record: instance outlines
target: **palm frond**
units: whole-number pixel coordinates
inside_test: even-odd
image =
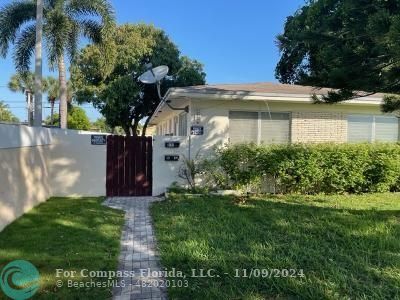
[[[21,0],[19,1],[15,1],[5,6],[0,9],[0,55],[4,57],[7,55],[8,49],[11,43],[15,43],[14,42],[17,36],[19,30],[23,24],[30,21],[35,20],[36,10],[36,5],[34,1],[28,0]]]
[[[43,85],[47,92],[48,100],[49,102],[53,102],[59,99],[59,80],[51,76],[49,76],[44,80],[43,84],[44,83]]]
[[[53,10],[47,14],[46,18],[46,22],[43,28],[43,30],[46,41],[47,54],[49,62],[49,67],[53,70],[56,66],[59,58],[63,55],[69,41],[69,35],[71,27],[71,24],[69,20],[66,15],[59,11]]]
[[[69,14],[74,18],[79,18],[83,16],[99,16],[102,20],[103,30],[113,26],[115,19],[115,14],[113,9],[109,1],[105,0],[70,0],[68,5],[66,9]]]
[[[35,25],[30,25],[23,30],[15,43],[15,49],[13,57],[16,67],[19,72],[25,72],[29,70],[31,58],[34,52],[36,38],[35,34],[36,29]]]
[[[82,30],[80,24],[72,20],[70,20],[71,26],[71,28],[68,34],[68,42],[66,46],[66,50],[68,54],[71,61],[73,60],[76,55],[78,51],[79,36]]]
[[[8,87],[11,91],[25,93],[27,90],[32,91],[34,90],[34,79],[35,75],[31,72],[26,72],[22,73],[17,73],[11,76],[11,77],[8,83]]]
[[[102,39],[101,40],[102,28],[103,26],[99,23],[93,20],[83,20],[79,22],[84,36],[88,38],[95,43],[100,43]]]
[[[50,11],[57,8],[62,9],[65,3],[65,1],[63,0],[44,0],[44,7]]]

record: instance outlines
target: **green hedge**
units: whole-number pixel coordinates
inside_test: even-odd
[[[329,144],[307,145],[303,144],[266,146],[259,146],[252,144],[239,144],[218,150],[218,161],[235,187],[241,187],[251,185],[261,188],[267,179],[272,182],[278,192],[285,193],[300,193],[304,194],[327,193],[352,193],[400,191],[400,144],[343,144],[339,145]]]

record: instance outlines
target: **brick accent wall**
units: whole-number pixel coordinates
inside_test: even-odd
[[[291,139],[292,143],[306,143],[333,142],[342,143],[347,142],[347,119],[346,115],[342,113],[330,112],[292,112],[291,135]]]

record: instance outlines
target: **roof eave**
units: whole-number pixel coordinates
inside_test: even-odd
[[[313,103],[311,95],[305,94],[274,93],[243,92],[230,91],[226,92],[207,92],[199,91],[187,90],[183,88],[174,88],[169,95],[169,97],[181,97],[201,99],[210,99],[233,100],[243,100],[266,101],[277,101],[298,102]],[[368,96],[354,99],[343,102],[340,104],[354,104],[377,105],[382,105],[382,98],[375,96]]]
[[[298,103],[313,103],[311,95],[303,94],[275,93],[264,93],[240,91],[220,91],[222,92],[194,90],[183,88],[170,88],[156,109],[151,117],[149,124],[153,123],[155,116],[165,105],[167,100],[174,97],[179,98],[179,97],[193,99],[223,100],[235,100],[258,101],[270,101]],[[365,105],[378,106],[383,103],[381,97],[368,96],[358,98],[340,103],[340,105]]]

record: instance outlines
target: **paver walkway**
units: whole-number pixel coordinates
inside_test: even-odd
[[[152,197],[109,197],[103,204],[113,208],[121,209],[126,211],[124,226],[121,239],[121,253],[119,259],[119,271],[130,271],[134,272],[135,276],[131,277],[120,278],[119,287],[115,287],[113,291],[113,299],[118,300],[143,299],[160,300],[167,299],[166,289],[161,287],[163,278],[159,276],[159,271],[161,271],[152,222],[149,212],[149,206],[151,202],[159,201],[163,199]]]

